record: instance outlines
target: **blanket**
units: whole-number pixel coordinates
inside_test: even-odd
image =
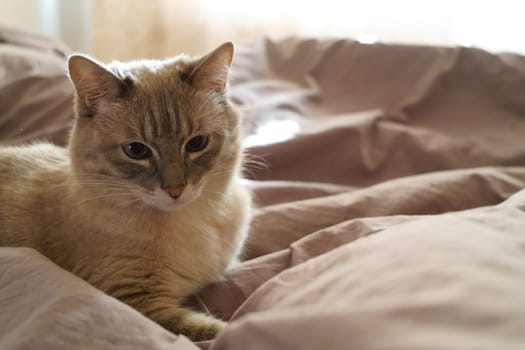
[[[246,182],[254,194],[255,205],[253,221],[240,264],[189,301],[194,306],[231,322],[213,341],[193,343],[183,336],[173,335],[129,307],[99,291],[32,250],[24,248],[0,248],[0,348],[13,349],[241,349],[522,349],[525,345],[525,99],[525,57],[513,54],[494,54],[474,48],[409,46],[381,44],[365,45],[346,39],[291,38],[284,40],[265,40],[237,49],[231,73],[230,96],[243,112],[247,153]],[[49,39],[0,27],[0,144],[15,143],[44,139],[64,146],[71,121],[71,88],[64,70],[68,47]]]

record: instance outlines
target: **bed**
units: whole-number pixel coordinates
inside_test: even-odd
[[[525,349],[525,57],[514,54],[495,54],[474,48],[375,44],[367,45],[350,40],[291,38],[283,40],[264,40],[237,49],[231,74],[230,95],[244,114],[247,151],[246,180],[254,195],[256,206],[250,233],[239,265],[187,303],[231,322],[214,341],[193,343],[184,336],[173,335],[129,307],[99,291],[32,250],[24,248],[0,248],[0,349],[208,349],[212,350],[259,349]],[[6,144],[45,139],[64,146],[72,118],[72,89],[65,72],[65,59],[71,50],[54,40],[4,27],[0,29],[0,143]]]

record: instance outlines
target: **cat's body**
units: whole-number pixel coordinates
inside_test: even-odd
[[[80,56],[70,60],[70,74],[77,91],[76,118],[68,149],[42,144],[0,149],[0,245],[32,247],[100,289],[122,300],[176,333],[182,333],[195,340],[211,338],[224,326],[223,322],[180,306],[183,300],[207,284],[218,279],[239,252],[247,231],[250,208],[250,195],[241,183],[241,155],[238,116],[224,93],[227,69],[231,60],[231,45],[224,45],[199,61],[181,57],[170,61],[122,64],[108,68]]]

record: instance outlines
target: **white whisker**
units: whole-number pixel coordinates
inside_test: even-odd
[[[130,198],[130,196],[135,202],[135,199],[131,197],[133,196],[130,192],[109,192],[111,193],[107,193],[96,196],[92,196],[88,198],[84,198],[83,200],[79,201],[74,201],[73,204],[78,205],[80,206],[89,202],[95,201],[99,201],[107,199],[116,199],[114,198],[125,199],[126,197]]]

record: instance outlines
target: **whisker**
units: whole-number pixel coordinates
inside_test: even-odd
[[[270,164],[266,159],[261,156],[250,153],[244,153],[243,166],[251,166],[257,169],[264,170],[270,168]]]
[[[87,186],[100,186],[109,187],[126,188],[130,188],[129,184],[123,183],[110,182],[90,181],[74,181],[72,182],[64,183],[51,186],[50,187],[50,188],[54,188],[67,187],[72,185]]]
[[[132,193],[128,192],[112,192],[110,193],[106,193],[101,195],[89,197],[90,198],[84,198],[83,200],[79,201],[75,201],[71,204],[80,205],[87,203],[91,201],[95,201],[104,199],[108,199],[118,197],[123,197],[123,198],[132,196]],[[135,200],[134,197],[133,200]]]

